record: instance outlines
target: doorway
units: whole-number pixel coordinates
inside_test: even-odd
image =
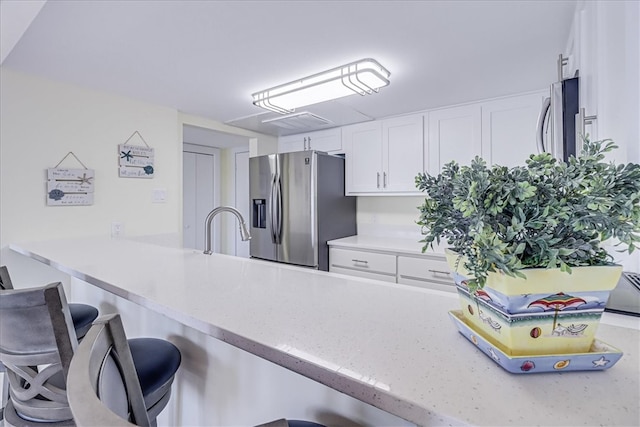
[[[220,158],[219,149],[215,148],[184,143],[183,148],[183,247],[204,250],[205,219],[209,212],[215,207],[219,205],[219,180]],[[219,235],[219,221],[213,225],[213,235]],[[213,252],[219,252],[220,247],[219,240],[213,242]]]
[[[246,221],[249,221],[249,199],[248,176],[249,138],[198,126],[183,124],[183,244],[185,248],[204,250],[205,218],[214,207],[227,205],[235,207],[241,212]],[[238,224],[234,215],[221,214],[214,218],[212,230],[212,252],[249,257],[249,242],[242,242],[238,232]]]

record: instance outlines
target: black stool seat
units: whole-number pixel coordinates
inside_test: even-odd
[[[135,338],[127,340],[131,351],[132,357],[147,408],[154,406],[165,394],[169,392],[174,377],[181,363],[181,354],[177,347],[168,341],[154,338]]]
[[[68,304],[74,328],[78,339],[84,337],[90,328],[93,322],[98,316],[98,309],[90,305],[74,303]]]
[[[171,385],[181,362],[180,352],[176,346],[165,340],[153,338],[137,338],[127,340],[120,316],[116,313],[98,318],[80,343],[69,367],[67,390],[68,400],[76,426],[106,426],[113,425],[124,426],[124,420],[139,426],[157,426],[157,417],[169,401],[171,393]]]
[[[93,322],[99,314],[97,308],[86,304],[76,304],[72,303],[68,304],[70,313],[75,331],[78,339],[84,337],[90,328]],[[5,290],[14,289],[12,281],[6,266],[0,266],[0,290]]]

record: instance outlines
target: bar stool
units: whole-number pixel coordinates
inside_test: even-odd
[[[119,314],[103,316],[96,320],[84,339],[79,345],[70,365],[67,386],[68,399],[77,427],[100,426],[126,427],[151,425],[144,401],[144,388],[137,379],[134,353],[131,347],[131,340],[127,340]],[[255,427],[325,427],[316,423],[304,421],[280,419]]]
[[[67,397],[67,378],[71,361],[78,345],[69,310],[61,283],[54,283],[41,288],[9,290],[0,290],[0,361],[6,366],[10,389],[9,400],[5,408],[5,420],[9,425],[58,426],[75,425]],[[138,379],[143,391],[143,403],[151,424],[154,425],[156,417],[169,401],[172,382],[181,361],[180,351],[167,341],[150,338],[138,338],[129,342],[134,363],[134,377]]]
[[[91,326],[92,322],[96,319],[99,313],[97,308],[90,305],[84,304],[70,303],[69,309],[76,335],[79,340],[85,335]],[[0,290],[7,290],[14,289],[10,275],[6,266],[0,266]],[[4,419],[4,409],[8,400],[9,386],[6,373],[2,387],[2,404],[0,408],[0,420]],[[5,373],[6,369],[2,363],[0,363],[0,373]]]
[[[70,407],[77,427],[100,426],[124,427],[141,426],[149,426],[150,422],[144,400],[144,389],[135,374],[137,368],[134,351],[131,345],[132,340],[127,340],[119,314],[113,314],[100,317],[96,320],[84,339],[79,345],[71,361],[67,384],[67,393]],[[308,421],[279,419],[256,427],[325,427],[320,424]]]
[[[68,304],[77,339],[81,339],[85,335],[91,326],[92,322],[97,318],[99,313],[97,308],[86,304],[70,303]],[[14,289],[8,270],[5,266],[0,266],[0,290]],[[0,367],[0,373],[2,370]]]

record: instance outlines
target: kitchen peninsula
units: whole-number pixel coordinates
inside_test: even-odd
[[[82,282],[86,282],[197,330],[418,425],[468,424],[481,425],[636,425],[640,416],[640,333],[639,329],[602,324],[597,333],[599,339],[621,349],[625,355],[613,368],[598,372],[545,373],[532,375],[515,375],[507,373],[485,356],[455,330],[447,312],[459,306],[454,294],[305,269],[279,264],[214,254],[207,256],[198,251],[109,238],[84,238],[80,239],[10,244],[12,250],[66,273]]]

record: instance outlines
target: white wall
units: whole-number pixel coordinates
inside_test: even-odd
[[[595,7],[598,62],[597,76],[598,82],[598,130],[600,138],[612,138],[620,147],[617,160],[640,163],[640,68],[639,64],[640,46],[640,3],[635,1],[617,2],[604,2],[600,1],[590,7]]]
[[[611,138],[620,148],[608,157],[617,163],[633,162],[640,164],[640,1],[588,1],[582,3],[576,13],[574,26],[578,31],[574,32],[578,47],[577,51],[582,69],[581,76],[583,82],[589,90],[581,103],[586,103],[588,115],[597,115],[597,120],[586,129],[596,139]],[[640,250],[631,255],[617,252],[615,247],[608,250],[626,270],[640,271]]]
[[[110,235],[112,221],[123,222],[125,236],[151,234],[177,233],[180,229],[181,205],[181,145],[176,109],[147,104],[111,94],[97,92],[70,85],[45,80],[1,68],[1,81],[0,208],[0,248],[13,241],[46,239],[90,235]],[[95,170],[95,185],[94,204],[89,206],[52,207],[46,205],[46,169],[53,167],[71,150],[89,168]],[[153,179],[118,178],[118,144],[124,143],[137,129],[149,145],[155,149],[155,175]],[[167,191],[167,203],[152,203],[152,189],[161,188]],[[82,168],[70,155],[59,167]],[[140,140],[133,138],[130,143],[143,145]]]

